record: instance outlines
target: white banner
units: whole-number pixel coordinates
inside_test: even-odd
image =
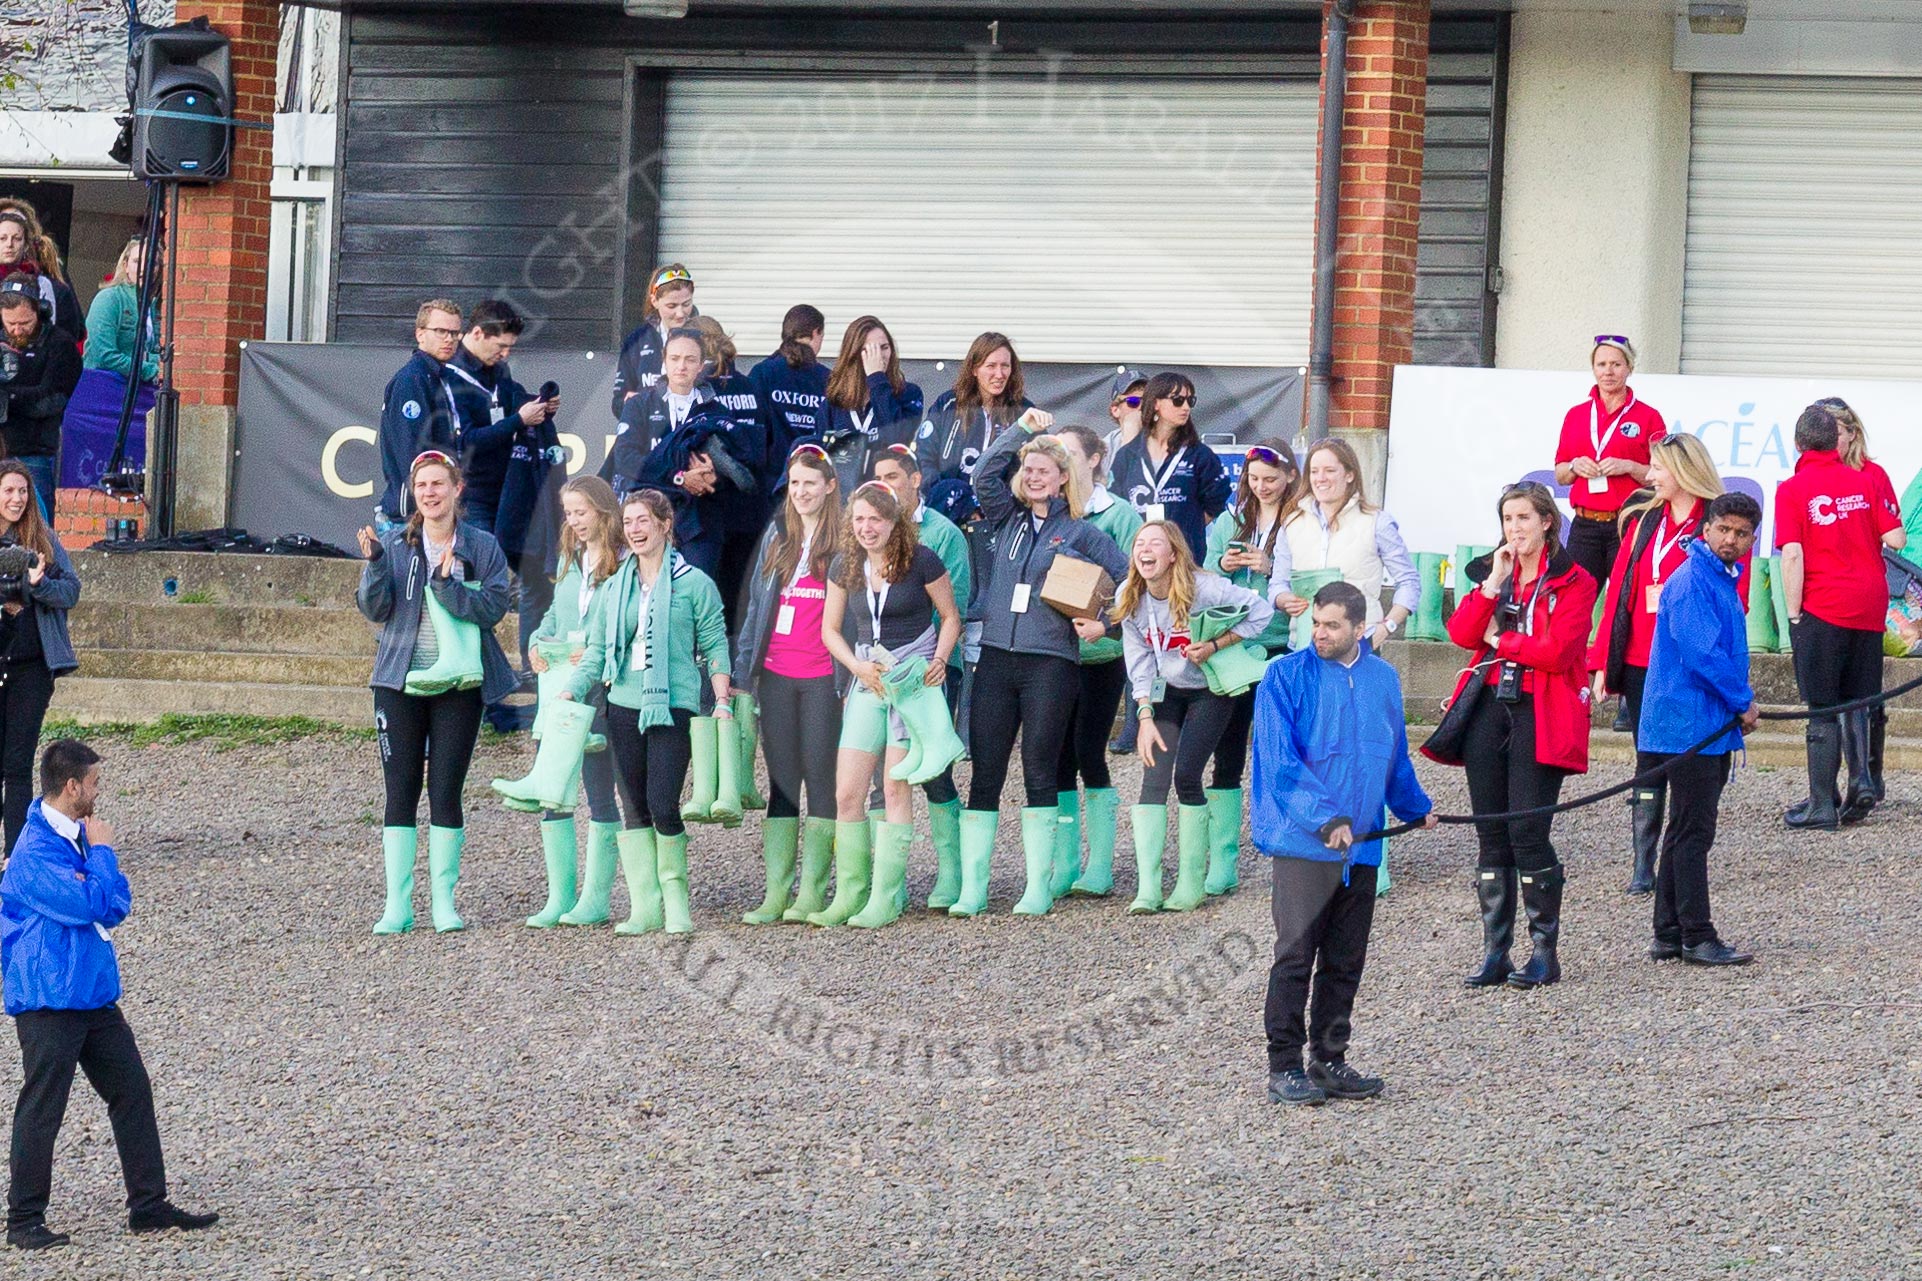
[[[1411,550],[1451,553],[1458,544],[1491,545],[1498,541],[1497,498],[1503,486],[1524,479],[1540,480],[1555,490],[1567,515],[1566,488],[1554,484],[1553,463],[1563,418],[1570,407],[1584,400],[1593,384],[1582,373],[1404,366],[1395,371],[1385,506],[1397,520]],[[1922,383],[1886,380],[1646,375],[1632,380],[1636,397],[1662,412],[1670,431],[1694,433],[1707,447],[1728,488],[1750,493],[1762,502],[1766,520],[1759,551],[1770,552],[1775,486],[1794,472],[1793,424],[1810,402],[1838,395],[1854,408],[1865,426],[1871,456],[1887,470],[1899,497],[1922,466]]]

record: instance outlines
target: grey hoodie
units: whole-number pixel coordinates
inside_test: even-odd
[[[380,536],[382,555],[364,564],[355,602],[362,614],[381,628],[370,686],[403,690],[415,646],[425,591],[431,587],[448,613],[480,626],[483,675],[482,700],[491,705],[514,691],[517,681],[492,631],[506,613],[510,598],[509,572],[505,556],[491,534],[462,523],[456,527],[454,573],[450,578],[430,574],[423,550],[405,539],[405,525]],[[482,584],[477,591],[463,585],[467,580]]]
[[[1171,645],[1158,655],[1148,638],[1148,625],[1152,621],[1158,631],[1169,623],[1168,602],[1157,602],[1144,593],[1135,611],[1121,623],[1123,649],[1133,699],[1149,699],[1157,670],[1169,686],[1191,690],[1207,688],[1207,674],[1182,656],[1180,645]],[[1247,609],[1248,618],[1233,630],[1246,640],[1264,632],[1274,614],[1273,606],[1261,595],[1214,574],[1198,574],[1190,617],[1204,609],[1221,606]],[[1187,630],[1185,626],[1175,629],[1178,636]]]

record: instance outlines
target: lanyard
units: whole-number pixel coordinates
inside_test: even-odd
[[[874,646],[880,647],[881,642],[881,622],[891,585],[884,578],[877,594],[873,586],[872,565],[864,566],[864,591],[870,611],[871,628]]]
[[[787,585],[783,592],[783,596],[791,595],[804,577],[808,575],[812,534],[809,534],[802,543],[793,572]]]
[[[474,377],[465,370],[451,363],[444,367],[446,371],[457,375],[474,387],[490,396],[490,405],[494,420],[498,421],[501,409],[500,386],[498,378],[493,389],[486,388]],[[450,408],[455,404],[449,390]],[[458,412],[456,408],[456,424],[458,428]]]
[[[1650,565],[1650,577],[1653,584],[1659,586],[1662,578],[1662,566],[1667,556],[1692,528],[1696,522],[1692,518],[1679,524],[1673,537],[1663,540],[1662,533],[1668,529],[1668,517],[1665,513],[1653,544],[1653,553]]]
[[[1535,606],[1546,580],[1546,563],[1539,568],[1527,604],[1523,607],[1518,623],[1517,629],[1523,636],[1532,636]],[[1511,579],[1511,583],[1518,587],[1517,579]],[[1519,590],[1515,595],[1519,601]]]
[[[1155,601],[1151,595],[1148,599],[1148,619],[1144,630],[1150,646],[1155,655],[1158,666],[1162,658],[1171,648],[1173,636],[1171,608],[1164,603]],[[1167,622],[1158,628],[1155,615],[1158,607],[1167,612]]]
[[[579,566],[582,582],[578,596],[578,612],[581,623],[585,624],[592,600],[598,585],[590,576],[583,556]]]
[[[851,409],[847,411],[857,431],[866,436],[872,436],[870,428],[875,416],[875,410],[871,405],[865,416]]]
[[[1158,501],[1163,483],[1171,476],[1185,455],[1187,446],[1182,447],[1167,458],[1158,475],[1154,470],[1150,463],[1145,442],[1140,466],[1144,477],[1154,489],[1149,501]]]
[[[1590,399],[1590,437],[1596,459],[1600,461],[1604,449],[1611,443],[1622,420],[1636,403],[1633,393],[1630,392],[1627,400],[1620,411],[1611,419],[1606,432],[1601,432],[1599,416],[1599,399]]]

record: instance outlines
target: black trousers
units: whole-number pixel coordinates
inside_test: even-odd
[[[1349,1044],[1353,1006],[1364,969],[1376,898],[1376,877],[1369,868],[1355,867],[1344,885],[1342,863],[1279,857],[1268,859],[1272,878],[1272,915],[1277,934],[1264,1011],[1270,1072],[1301,1067],[1304,1044],[1320,1062],[1342,1062]]]
[[[1656,878],[1653,933],[1657,940],[1689,946],[1718,939],[1711,916],[1708,877],[1708,857],[1716,836],[1720,800],[1730,772],[1729,755],[1698,755],[1679,762],[1668,774],[1669,807]],[[1645,754],[1643,758],[1656,765],[1674,758],[1668,755]]]
[[[1154,706],[1154,723],[1166,750],[1157,754],[1154,764],[1143,768],[1140,803],[1146,805],[1165,804],[1171,778],[1180,805],[1196,806],[1207,804],[1204,776],[1209,759],[1215,754],[1223,733],[1233,714],[1234,700],[1211,692],[1205,687],[1190,689],[1168,686],[1163,701]]]
[[[1595,521],[1577,516],[1569,522],[1566,546],[1573,562],[1587,570],[1601,588],[1607,585],[1620,542],[1619,526],[1615,520]],[[1579,477],[1575,489],[1579,492],[1583,483]]]
[[[121,1162],[129,1210],[136,1213],[158,1207],[166,1198],[166,1179],[150,1083],[133,1034],[116,1003],[93,1011],[47,1010],[22,1013],[15,1020],[22,1057],[23,1082],[13,1119],[7,1223],[10,1230],[42,1222],[50,1197],[53,1158],[57,1136],[65,1116],[76,1065],[105,1102]]]
[[[1882,687],[1883,662],[1881,630],[1846,629],[1806,613],[1792,631],[1793,659],[1798,687],[1804,701],[1811,709],[1831,706],[1879,693]]]
[[[1088,788],[1103,789],[1112,787],[1107,746],[1126,685],[1126,662],[1118,658],[1107,662],[1080,665],[1077,699],[1071,729],[1063,743],[1057,780],[1060,791],[1077,791],[1077,780]]]
[[[477,739],[483,708],[479,689],[452,691],[432,697],[419,697],[384,688],[374,689],[377,737],[386,790],[384,826],[415,828],[425,771],[431,825],[443,827],[464,827],[462,792]]]
[[[1018,735],[1027,807],[1046,808],[1058,804],[1060,751],[1069,731],[1079,685],[1079,663],[1064,657],[1016,653],[984,647],[977,669],[970,728],[970,757],[973,769],[968,809],[997,811]]]
[[[1565,772],[1537,763],[1532,695],[1524,694],[1518,703],[1508,704],[1497,701],[1492,689],[1483,691],[1471,719],[1463,750],[1472,812],[1479,814],[1531,809],[1556,804]],[[1551,816],[1494,823],[1477,823],[1480,867],[1541,871],[1555,865],[1558,859],[1550,839],[1552,820]]]
[[[671,709],[672,724],[641,730],[638,710],[611,704],[607,707],[610,744],[615,754],[624,825],[630,830],[651,827],[660,835],[679,836],[685,829],[680,813],[681,795],[691,761],[690,712],[679,708]]]
[[[1231,713],[1215,751],[1212,787],[1217,790],[1241,788],[1249,749],[1256,694],[1255,687],[1234,698]]]
[[[54,678],[42,658],[17,663],[7,662],[0,670],[0,787],[3,791],[0,808],[4,815],[4,851],[9,854],[23,827],[30,804],[37,791],[35,775],[36,753],[42,724],[54,690]]]
[[[756,695],[759,709],[760,740],[769,775],[768,817],[775,818],[798,818],[804,788],[810,817],[830,819],[836,815],[835,787],[836,757],[841,724],[842,700],[836,695],[834,674],[799,680],[764,670],[757,677]]]

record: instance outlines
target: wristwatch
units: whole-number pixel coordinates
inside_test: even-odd
[[[1391,636],[1397,634],[1399,629],[1400,624],[1396,621],[1392,619],[1384,618],[1382,625],[1385,631]]]

